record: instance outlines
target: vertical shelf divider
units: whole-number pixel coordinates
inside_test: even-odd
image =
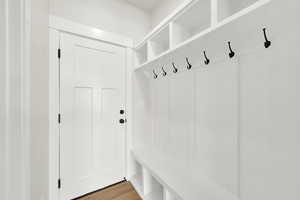
[[[147,41],[146,45],[147,49],[147,56],[149,60],[152,60],[155,56],[153,48],[153,46],[150,41]]]
[[[153,186],[153,182],[152,177],[148,170],[144,167],[143,168],[143,178],[144,186],[143,191],[144,189],[144,194],[145,196],[149,194],[154,190]]]
[[[167,188],[164,188],[163,196],[163,200],[180,200],[174,196]]]
[[[211,0],[211,27],[215,27],[217,25],[218,21],[218,0]]]
[[[139,195],[143,198],[144,196],[144,192],[143,173],[142,165],[135,160],[134,160],[132,164],[135,166],[132,166],[132,177],[130,177],[130,181],[133,186]]]

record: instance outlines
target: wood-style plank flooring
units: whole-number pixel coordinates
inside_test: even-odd
[[[75,200],[142,200],[134,189],[130,182],[123,182],[121,183],[102,190],[77,199]]]

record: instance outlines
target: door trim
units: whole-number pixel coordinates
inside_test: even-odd
[[[77,23],[74,22],[66,19],[55,16],[50,15],[49,20],[49,28],[51,28],[59,31],[78,35],[79,36],[90,38],[120,46],[132,48],[133,46],[133,40],[127,37],[117,34],[109,32],[96,28]]]
[[[1,120],[0,125],[1,154],[0,157],[3,162],[0,174],[1,178],[0,182],[2,198],[5,200],[21,197],[25,200],[30,200],[31,170],[30,168],[31,164],[30,143],[31,139],[30,130],[31,115],[30,106],[30,86],[31,38],[31,0],[21,0],[12,2],[8,0],[1,1],[1,8],[0,25],[2,30],[0,35],[1,51],[1,69],[4,73],[1,76],[3,87],[0,92],[3,98],[0,104],[1,113],[0,116]],[[15,112],[14,104],[11,104],[10,100],[16,98],[18,99],[15,104],[19,106]],[[15,79],[10,76],[16,72],[19,76]],[[20,145],[18,147],[11,145],[12,143]],[[16,194],[12,194],[12,191],[18,191]],[[16,170],[19,176],[15,177]],[[13,112],[16,114],[11,114]]]
[[[125,92],[125,106],[127,119],[131,119],[132,107],[131,103],[132,89],[132,76],[134,71],[133,60],[133,48],[132,50],[133,43],[131,39],[108,32],[79,24],[60,18],[50,16],[49,31],[49,199],[54,200],[60,200],[60,191],[58,188],[59,168],[59,126],[58,122],[59,104],[59,60],[57,52],[59,48],[60,38],[60,33],[64,32],[71,34],[96,40],[124,47],[126,51],[126,61],[125,65],[126,69],[125,77],[126,81]],[[132,143],[131,138],[132,123],[131,120],[127,120],[125,132],[125,154],[126,152],[125,161],[126,178],[130,176],[129,171],[130,148]],[[63,179],[62,181],[62,188],[63,186]],[[102,32],[97,32],[97,30]]]

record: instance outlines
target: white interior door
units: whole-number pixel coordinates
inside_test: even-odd
[[[125,73],[125,49],[121,47],[116,46],[97,41],[66,34],[61,34],[61,48],[62,52],[60,70],[60,95],[61,122],[60,131],[60,172],[62,184],[61,187],[61,199],[66,200],[72,199],[120,181],[124,179],[125,175],[125,126],[119,121],[126,117],[119,111],[124,109]]]

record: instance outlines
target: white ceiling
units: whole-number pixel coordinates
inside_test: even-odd
[[[135,6],[148,11],[152,11],[158,4],[161,0],[124,0]]]

